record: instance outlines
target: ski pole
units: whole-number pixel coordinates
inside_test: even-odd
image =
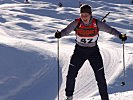
[[[123,49],[123,69],[124,81],[121,82],[121,86],[124,86],[125,84],[125,77],[126,79],[125,72],[125,57],[124,44],[126,42],[122,41]],[[126,36],[124,35],[126,34],[122,34],[122,37]]]
[[[111,13],[109,11],[101,20],[102,22],[106,22],[105,18]]]
[[[57,61],[58,69],[57,67],[58,77],[58,100],[59,100],[59,66],[60,68],[59,63],[59,39],[57,39]]]

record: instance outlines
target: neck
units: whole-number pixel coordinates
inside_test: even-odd
[[[93,17],[91,16],[89,21],[90,22],[86,23],[83,22],[84,25],[88,25],[91,24]]]

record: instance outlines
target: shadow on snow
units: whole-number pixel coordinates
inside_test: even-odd
[[[114,83],[109,85],[109,92],[110,94],[120,92],[132,91],[133,89],[133,84],[132,86],[133,80],[132,76],[133,68],[133,63],[131,66],[130,64],[126,70],[126,75],[125,82],[125,86],[121,86],[121,82],[125,81],[124,80],[123,73],[122,73],[116,78]]]
[[[57,77],[57,69],[56,58],[53,54],[53,56],[48,55],[52,53],[48,53],[50,52],[44,50],[45,53],[42,54],[34,50],[21,50],[16,48],[3,45],[0,44],[0,68],[0,97],[6,97],[6,100],[42,100],[43,97],[44,99],[45,100],[53,100],[56,98],[57,94]],[[60,71],[60,82],[59,86],[60,86],[62,81],[62,76]]]

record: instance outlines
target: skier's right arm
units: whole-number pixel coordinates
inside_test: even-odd
[[[70,31],[71,32],[77,27],[78,23],[77,21],[72,21],[67,27],[61,30],[61,32],[56,32],[55,35],[56,38],[61,38],[61,37],[69,35]]]

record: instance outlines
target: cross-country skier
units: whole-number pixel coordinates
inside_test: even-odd
[[[59,7],[62,7],[63,5],[60,1],[58,4]]]
[[[97,41],[100,33],[99,32],[99,31],[103,31],[111,34],[116,36],[122,40],[123,41],[127,40],[127,36],[125,35],[123,36],[120,32],[115,29],[111,27],[105,23],[99,20],[94,18],[92,15],[91,7],[89,5],[85,4],[83,4],[80,8],[80,18],[75,19],[73,22],[72,22],[65,28],[60,32],[56,32],[55,34],[55,38],[60,38],[67,35],[72,31],[75,30],[76,40],[76,42],[75,49],[70,61],[68,72],[66,83],[66,90],[65,88],[67,99],[65,100],[73,100],[73,94],[75,86],[75,79],[77,76],[79,70],[82,66],[85,61],[88,60],[94,72],[94,73],[97,83],[100,95],[102,100],[109,100],[108,92],[107,91],[107,87],[104,70],[102,57],[99,51],[99,46],[98,48]]]
[[[25,0],[24,2],[26,3],[30,3],[29,0]]]

